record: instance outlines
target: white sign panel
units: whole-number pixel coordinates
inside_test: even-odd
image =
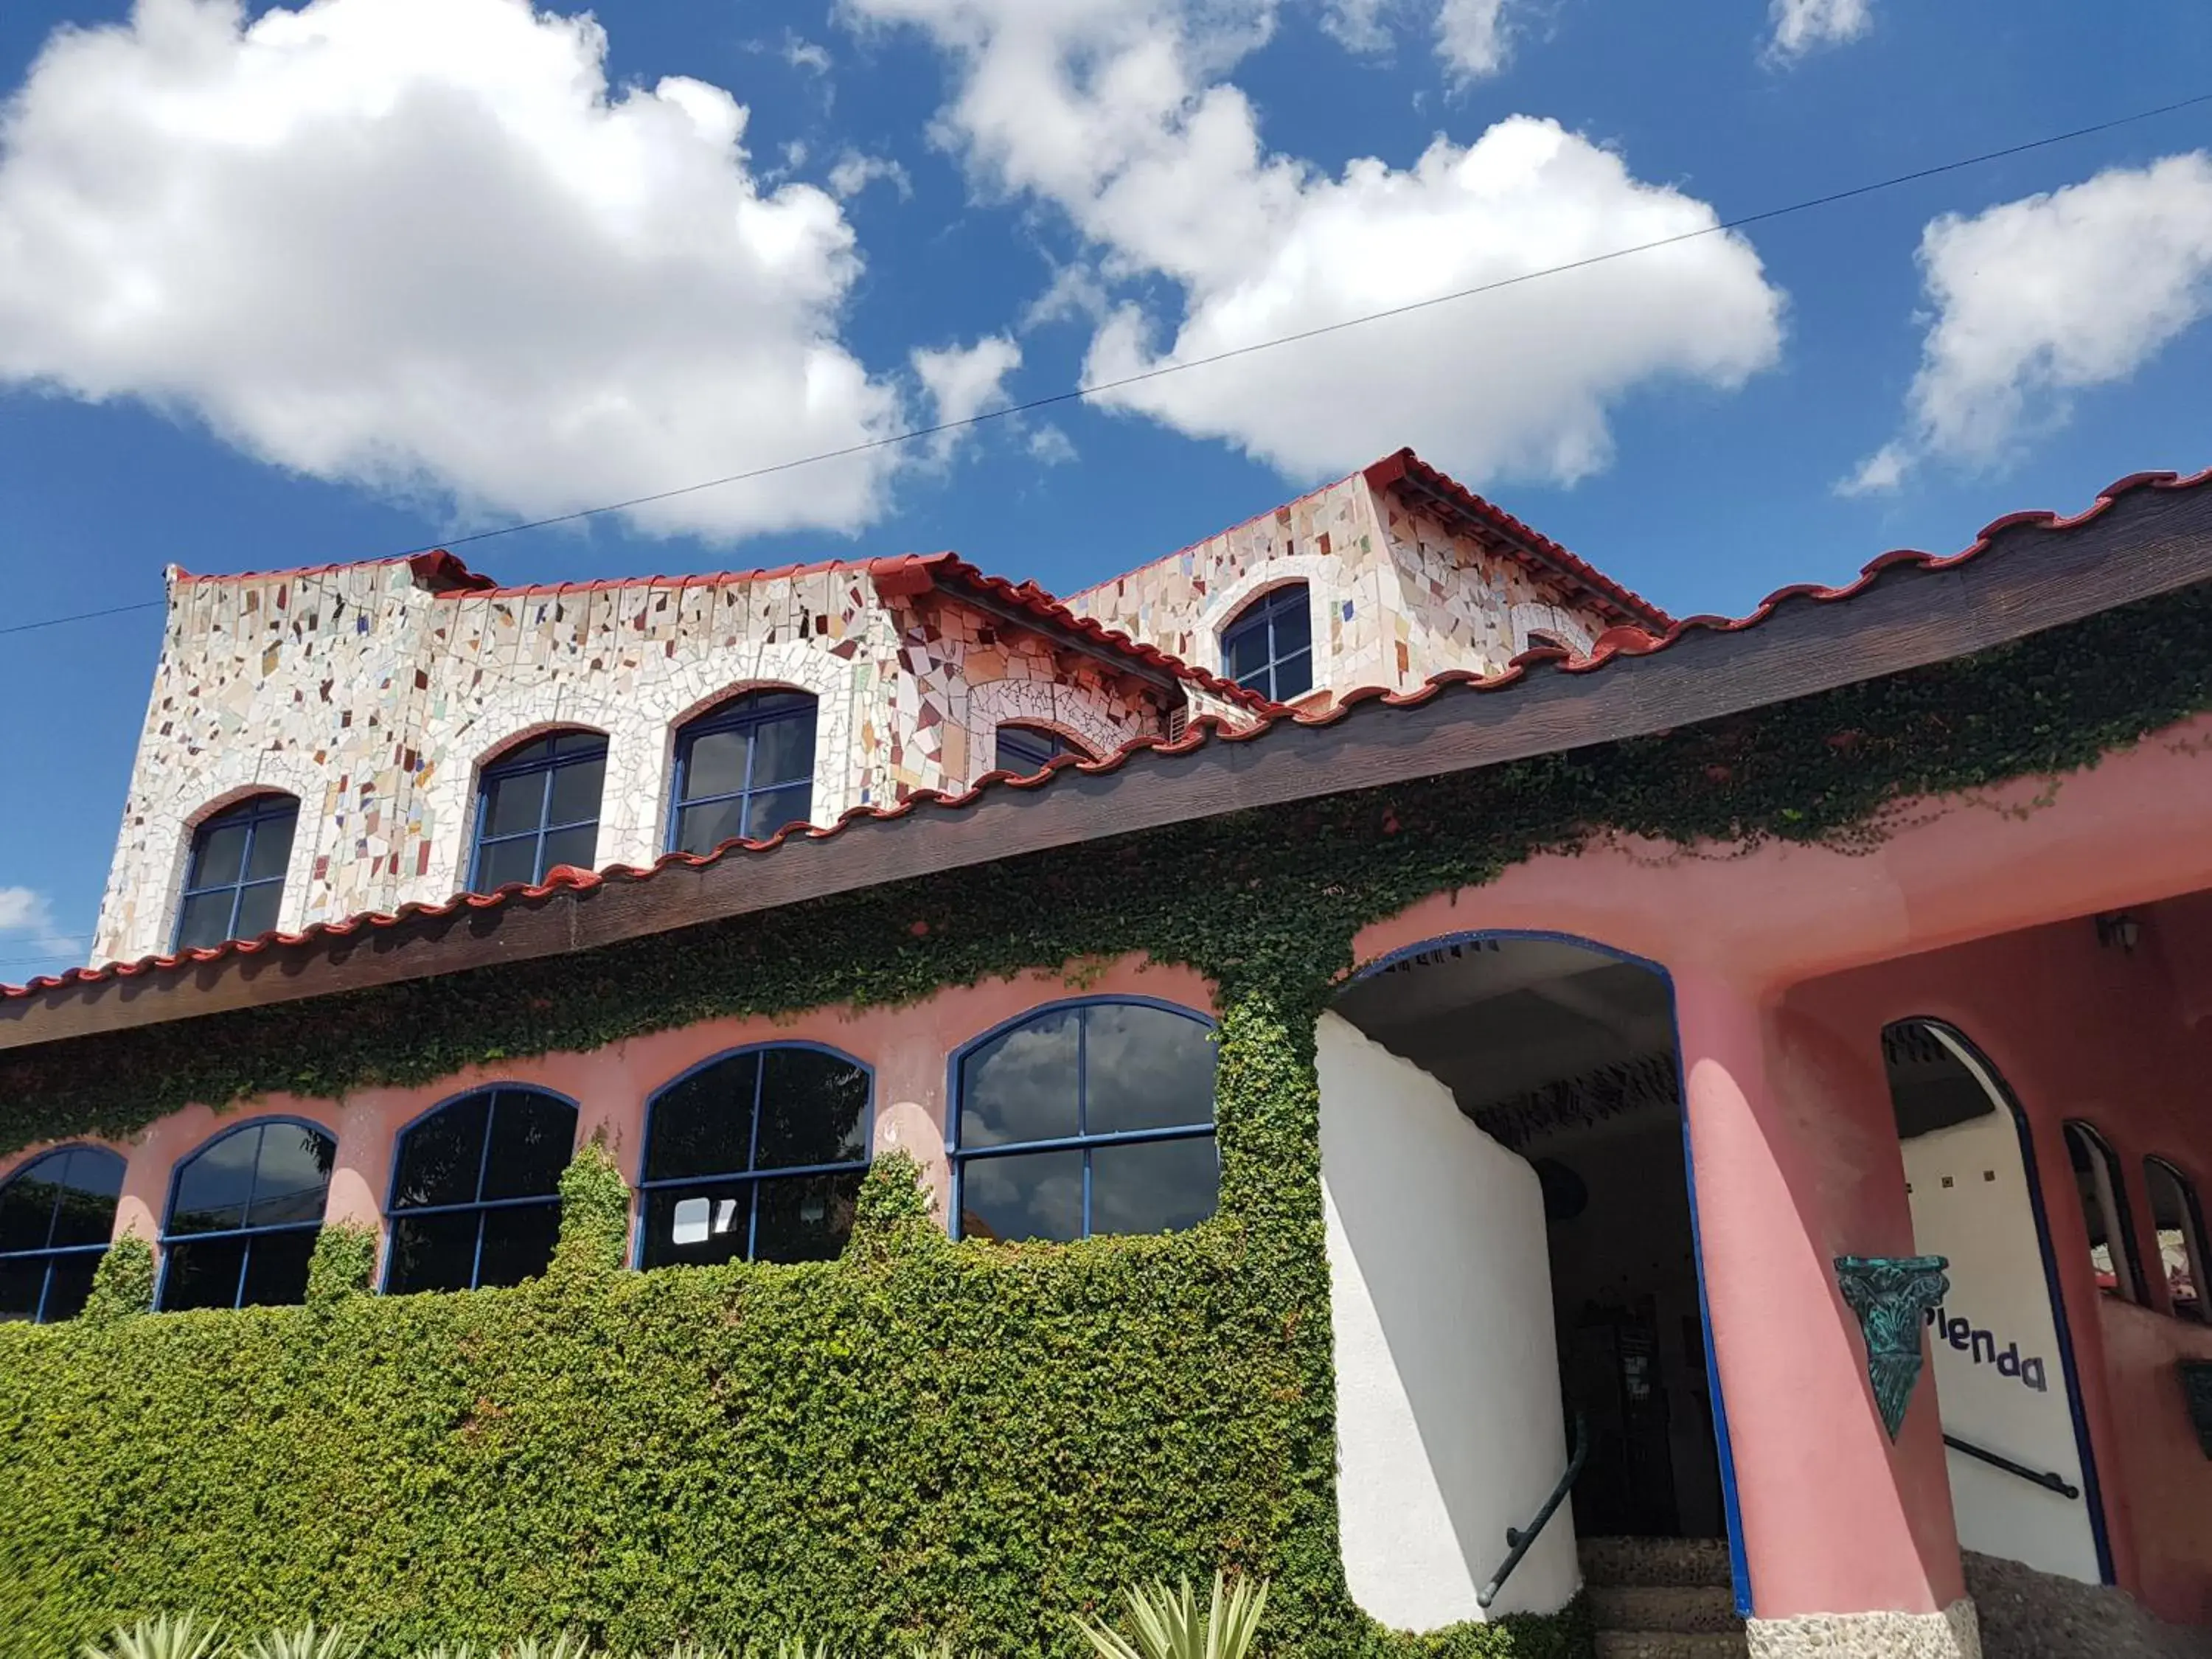
[[[1903,1142],[1917,1251],[1948,1258],[1949,1295],[1929,1318],[1929,1340],[1943,1432],[2039,1472],[2052,1472],[2079,1492],[2085,1486],[2068,1387],[2015,1122],[2008,1108],[2000,1103],[1988,1114]],[[2070,1498],[1952,1449],[1946,1453],[1961,1547],[2093,1583],[2100,1577],[2087,1493]],[[1983,1077],[1972,1058],[1955,1050],[1968,1070]]]

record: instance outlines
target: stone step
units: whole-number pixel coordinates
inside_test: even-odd
[[[1595,1636],[1594,1650],[1598,1659],[1746,1659],[1749,1652],[1747,1638],[1742,1632],[1694,1633],[1600,1631]]]
[[[1620,1632],[1690,1634],[1739,1632],[1743,1622],[1735,1612],[1733,1589],[1718,1586],[1680,1586],[1594,1585],[1588,1591],[1598,1629]]]
[[[1719,1539],[1595,1538],[1578,1540],[1579,1559],[1585,1581],[1592,1586],[1677,1588],[1729,1588],[1732,1581],[1727,1542]]]

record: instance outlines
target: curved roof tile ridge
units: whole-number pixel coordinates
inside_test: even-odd
[[[621,882],[641,882],[674,865],[701,869],[737,854],[769,852],[795,836],[826,840],[855,821],[901,819],[923,809],[957,811],[996,788],[1039,789],[1072,769],[1095,775],[1115,772],[1139,753],[1186,756],[1215,741],[1254,742],[1281,725],[1331,726],[1370,703],[1400,708],[1425,703],[1449,689],[1506,693],[1540,666],[1575,674],[1599,672],[1618,658],[1647,656],[1666,650],[1693,630],[1737,632],[1758,627],[1786,604],[1846,604],[1899,568],[1940,570],[1958,567],[1989,551],[2000,534],[2022,527],[2059,533],[2100,518],[2122,496],[2141,489],[2181,490],[2212,486],[2212,466],[2186,477],[2170,471],[2133,473],[2102,489],[2087,508],[2069,517],[2046,511],[2014,512],[1989,523],[1969,546],[1948,556],[1903,549],[1887,551],[1864,564],[1856,580],[1838,587],[1802,583],[1778,588],[1745,617],[1696,616],[1673,622],[1662,633],[1626,625],[1607,630],[1583,655],[1550,647],[1532,647],[1493,674],[1449,670],[1407,691],[1372,685],[1349,690],[1327,710],[1291,709],[1278,704],[1250,725],[1231,726],[1210,714],[1195,715],[1176,738],[1143,736],[1099,758],[1058,756],[1043,771],[1024,777],[993,770],[957,794],[923,790],[889,806],[854,806],[830,825],[788,825],[763,841],[733,839],[703,854],[666,853],[648,866],[613,866],[595,873],[561,866],[536,884],[510,884],[491,894],[462,894],[440,903],[408,902],[392,913],[368,913],[311,925],[295,934],[273,931],[249,939],[39,976],[21,985],[0,985],[0,998],[9,999],[350,935],[365,928],[388,928],[416,917],[441,917]]]

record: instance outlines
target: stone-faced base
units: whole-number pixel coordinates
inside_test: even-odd
[[[1814,1614],[1781,1620],[1751,1619],[1747,1625],[1747,1648],[1753,1659],[1981,1659],[1982,1650],[1974,1605],[1963,1598],[1940,1613],[1920,1614],[1891,1612]]]

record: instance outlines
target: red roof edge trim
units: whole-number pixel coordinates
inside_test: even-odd
[[[1607,576],[1578,556],[1422,460],[1411,448],[1402,449],[1365,469],[1369,486],[1380,491],[1409,480],[1506,541],[1528,562],[1578,588],[1626,621],[1663,631],[1673,624],[1674,618],[1662,608]]]
[[[486,591],[496,587],[496,582],[489,576],[472,571],[459,558],[445,549],[436,549],[410,556],[407,561],[416,584],[435,593]]]
[[[1522,652],[1505,670],[1486,677],[1468,671],[1448,671],[1406,692],[1371,686],[1348,691],[1327,710],[1297,710],[1271,704],[1265,718],[1236,727],[1209,714],[1193,716],[1180,738],[1136,738],[1110,755],[1094,759],[1066,754],[1030,777],[989,772],[960,794],[922,790],[892,805],[852,807],[830,826],[789,825],[763,842],[732,840],[702,855],[672,852],[647,867],[617,866],[594,874],[563,866],[535,887],[513,883],[494,893],[459,895],[441,904],[408,902],[392,914],[368,914],[312,925],[297,933],[269,933],[259,938],[105,965],[74,968],[18,986],[0,984],[0,999],[15,1000],[76,985],[136,977],[151,972],[394,927],[410,918],[495,908],[516,899],[538,900],[561,890],[586,890],[619,882],[643,881],[672,865],[700,869],[738,853],[766,852],[798,836],[822,841],[857,820],[902,818],[924,806],[958,811],[996,788],[1043,788],[1070,770],[1096,775],[1115,772],[1139,753],[1184,756],[1215,741],[1253,742],[1279,725],[1332,726],[1367,704],[1401,708],[1425,703],[1447,690],[1463,688],[1483,694],[1507,693],[1537,672],[1601,672],[1619,659],[1662,653],[1692,630],[1736,632],[1758,627],[1784,605],[1847,603],[1893,569],[1910,567],[1935,572],[1958,567],[1988,552],[1999,534],[2021,528],[2063,532],[2100,517],[2120,497],[2142,489],[2178,491],[2212,487],[2212,466],[2185,477],[2169,471],[2135,473],[2105,489],[2085,511],[2068,518],[2048,511],[2014,513],[1990,523],[1971,545],[1948,557],[1906,549],[1887,551],[1864,565],[1857,580],[1840,587],[1800,584],[1777,590],[1747,615],[1735,619],[1701,615],[1672,623],[1661,634],[1625,626],[1608,629],[1582,657],[1548,646]],[[937,555],[925,561],[961,565],[951,555]]]

